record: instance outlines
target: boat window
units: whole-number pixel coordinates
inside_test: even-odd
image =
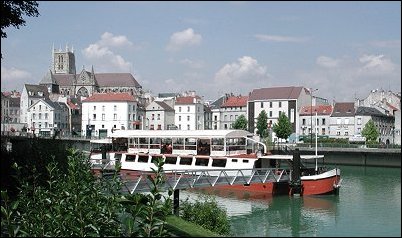
[[[166,157],[165,162],[165,164],[176,164],[177,160],[177,157]]]
[[[128,147],[128,138],[112,138],[112,142],[114,150],[117,151],[127,151]]]
[[[116,153],[114,157],[115,159],[115,161],[121,161],[122,154],[120,154]]]
[[[180,160],[180,164],[183,165],[191,165],[192,161],[192,157],[181,157]]]
[[[134,162],[136,157],[136,155],[126,155],[126,161],[129,162]]]
[[[160,149],[161,142],[161,138],[150,138],[150,149]]]
[[[160,156],[152,156],[151,163],[157,163],[155,162],[159,159],[162,160],[164,159]]]
[[[185,150],[196,150],[196,143],[197,139],[195,138],[186,138],[185,141]]]
[[[173,138],[173,149],[176,150],[184,150],[184,139],[182,138]]]
[[[209,158],[196,158],[196,160],[195,165],[200,166],[208,166]]]
[[[147,163],[149,158],[149,156],[147,155],[139,155],[138,160],[138,162],[143,163]]]
[[[249,163],[249,160],[245,159],[244,158],[243,163]]]
[[[197,144],[197,155],[210,155],[210,139],[198,139]]]
[[[216,151],[223,151],[224,147],[224,139],[222,138],[212,138],[211,141],[211,150]]]
[[[139,138],[139,148],[148,148],[149,144],[149,138]]]
[[[246,142],[245,138],[229,138],[228,140],[227,138],[227,143],[226,150],[229,151],[245,150],[246,148]]]
[[[213,167],[225,167],[226,165],[227,160],[225,159],[213,159],[212,166]]]
[[[238,162],[238,160],[236,159],[232,159],[232,162]]]

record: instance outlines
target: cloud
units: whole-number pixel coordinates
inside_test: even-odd
[[[131,41],[128,40],[126,36],[114,36],[110,32],[105,32],[101,37],[99,41],[95,43],[90,45],[82,51],[82,53],[86,59],[90,61],[92,65],[96,65],[96,72],[126,72],[130,71],[132,67],[132,63],[126,60],[120,55],[111,50],[111,48],[118,48],[125,47],[125,49],[133,45]]]
[[[364,64],[360,70],[361,72],[376,73],[389,73],[393,71],[396,67],[396,66],[390,59],[386,59],[384,55],[364,55],[359,58],[360,62]]]
[[[204,67],[204,63],[201,61],[191,60],[186,58],[186,59],[181,60],[180,63],[191,68],[196,69],[200,69]]]
[[[370,42],[370,44],[376,47],[383,48],[401,48],[401,41],[399,40],[390,40],[388,41],[374,41]]]
[[[309,40],[309,38],[305,37],[292,37],[286,36],[272,35],[256,34],[255,37],[256,38],[261,41],[268,42],[289,42],[298,43],[305,42]]]
[[[234,92],[238,91],[242,93],[247,92],[253,89],[257,85],[264,86],[268,86],[268,82],[271,77],[267,72],[266,67],[259,64],[257,60],[249,56],[243,56],[235,62],[225,65],[215,74],[214,81],[218,88],[225,88],[230,91]]]
[[[294,79],[304,86],[318,88],[317,95],[328,99],[331,103],[333,99],[339,102],[343,102],[354,101],[355,97],[362,99],[366,97],[371,90],[379,88],[388,89],[395,92],[399,92],[401,85],[401,66],[395,63],[383,54],[377,55],[367,54],[354,57],[344,57],[341,59],[334,59],[323,56],[317,58],[317,66],[309,71],[298,71],[292,72],[287,76]],[[337,62],[337,67],[323,67],[323,65],[330,66],[334,66],[333,62]]]
[[[30,80],[28,79],[32,79],[31,73],[27,72],[27,71],[15,68],[14,67],[8,68],[1,66],[1,85],[8,90],[16,89],[17,91],[21,91],[23,87],[24,84]]]
[[[195,46],[201,44],[202,38],[201,34],[196,34],[192,28],[189,28],[185,30],[180,32],[173,33],[168,44],[166,48],[167,51],[177,51],[185,47],[191,46]]]
[[[339,62],[339,60],[333,59],[329,57],[323,56],[319,56],[316,60],[317,65],[328,68],[333,68],[338,66]]]
[[[102,34],[101,39],[98,43],[99,45],[109,47],[129,47],[133,46],[133,43],[127,39],[127,37],[123,35],[115,36],[112,33],[106,32]]]

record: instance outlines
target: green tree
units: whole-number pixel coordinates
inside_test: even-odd
[[[2,1],[1,4],[1,38],[7,38],[7,35],[4,29],[11,26],[16,27],[18,30],[20,26],[25,26],[26,22],[23,18],[23,14],[32,17],[36,17],[40,15],[37,9],[38,5],[37,1]]]
[[[282,112],[279,117],[278,122],[273,125],[273,130],[278,138],[284,139],[287,140],[287,138],[291,135],[292,131],[292,126],[287,116]]]
[[[378,136],[379,138],[379,133],[375,125],[373,120],[371,118],[366,124],[361,133],[364,136],[368,142],[373,142],[377,141]]]
[[[232,126],[233,128],[234,129],[247,130],[247,124],[248,122],[245,116],[244,115],[240,115],[235,121]]]
[[[268,117],[267,116],[267,112],[266,114],[265,110],[262,110],[257,118],[257,133],[261,138],[265,138],[266,137],[268,133],[267,132],[267,126],[268,128],[267,121]]]

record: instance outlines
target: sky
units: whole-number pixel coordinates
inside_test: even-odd
[[[250,1],[160,2],[70,1],[62,2],[38,1],[39,17],[25,17],[26,25],[19,28],[6,28],[7,38],[1,38],[1,91],[22,90],[24,84],[38,84],[51,66],[53,44],[56,49],[74,48],[77,73],[84,68],[89,71],[94,67],[95,73],[130,72],[144,89],[156,96],[160,93],[194,91],[206,100],[215,100],[226,93],[237,95],[248,95],[253,89],[284,86],[300,86],[317,89],[313,94],[331,101],[345,102],[367,97],[371,90],[380,89],[401,92],[401,1],[355,2],[288,2],[284,1],[272,2]]]

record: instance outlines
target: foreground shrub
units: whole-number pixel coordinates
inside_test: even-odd
[[[208,195],[202,195],[200,194],[198,199],[193,203],[188,200],[181,201],[180,210],[180,217],[185,220],[194,223],[203,227],[207,229],[222,235],[228,235],[230,232],[230,225],[228,217],[225,210],[223,208],[219,207],[216,201],[212,196]]]

